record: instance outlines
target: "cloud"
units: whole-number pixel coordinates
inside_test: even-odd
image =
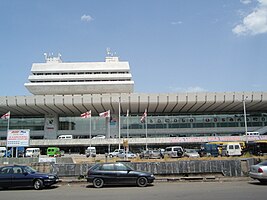
[[[171,87],[170,89],[174,92],[180,92],[193,93],[200,92],[204,92],[208,91],[206,90],[205,89],[198,86],[195,86],[191,87],[184,88],[180,87],[175,87],[177,88]]]
[[[88,22],[90,22],[94,20],[90,15],[85,15],[85,14],[81,16],[81,21]]]
[[[177,25],[182,24],[182,21],[174,21],[170,23],[172,24],[170,25]]]
[[[253,1],[251,0],[240,0],[241,3],[245,4],[249,4]]]
[[[242,23],[235,26],[232,30],[233,33],[237,35],[255,35],[260,34],[267,33],[267,0],[258,0],[258,5],[254,10],[254,11],[244,17]]]

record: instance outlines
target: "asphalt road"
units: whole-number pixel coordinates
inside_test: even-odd
[[[145,188],[141,188],[133,186],[111,186],[98,189],[93,188],[90,184],[62,184],[52,188],[39,191],[37,191],[30,189],[18,189],[0,190],[0,200],[18,200],[22,199],[33,200],[125,200],[144,200],[142,199],[151,200],[224,200],[228,199],[239,200],[266,199],[267,185],[260,185],[257,181],[245,182],[246,181],[238,182],[174,182],[173,183],[167,182],[158,182]]]

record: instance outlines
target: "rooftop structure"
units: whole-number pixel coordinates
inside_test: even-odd
[[[28,76],[29,83],[25,83],[25,87],[34,95],[54,95],[85,94],[93,94],[116,93],[132,93],[134,88],[134,82],[132,79],[128,62],[121,62],[117,56],[113,56],[108,50],[105,62],[62,62],[60,53],[57,57],[45,54],[46,63],[33,63],[31,70],[32,74]]]

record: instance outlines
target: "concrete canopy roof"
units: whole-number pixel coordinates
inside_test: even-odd
[[[139,93],[119,94],[115,93],[111,94],[96,94],[74,95],[46,95],[24,96],[0,96],[0,114],[4,114],[10,110],[12,116],[39,116],[53,114],[58,114],[61,116],[80,116],[80,114],[92,109],[92,115],[96,116],[101,112],[108,110],[110,110],[112,114],[118,114],[119,101],[121,104],[121,115],[125,115],[128,108],[131,115],[141,115],[146,108],[149,115],[180,114],[198,114],[243,113],[243,100],[245,100],[246,110],[248,112],[267,112],[267,92],[225,92],[223,93],[176,93],[164,94],[160,93],[150,94]]]

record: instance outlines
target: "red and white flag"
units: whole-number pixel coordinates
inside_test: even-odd
[[[10,119],[10,111],[5,114],[1,116],[1,119]]]
[[[103,118],[108,117],[110,117],[110,110],[100,113],[99,114],[100,117],[105,117]]]
[[[90,118],[91,116],[91,110],[86,112],[81,114],[81,117],[84,118]]]
[[[145,108],[145,111],[142,116],[140,121],[141,121],[142,124],[144,122],[146,117],[147,117],[147,110]]]

